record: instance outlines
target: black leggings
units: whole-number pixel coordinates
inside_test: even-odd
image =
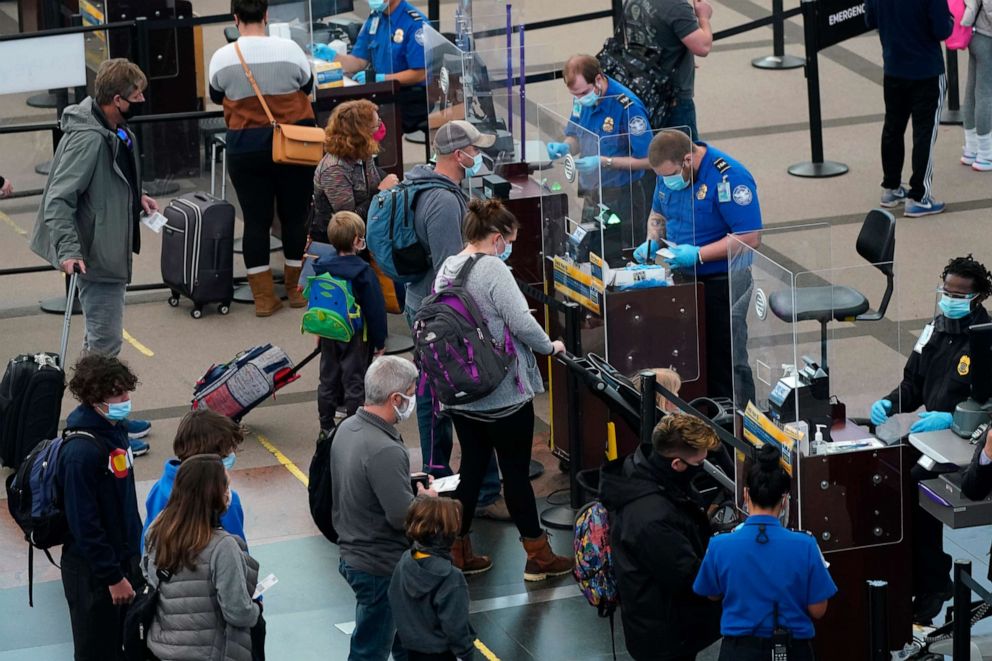
[[[452,410],[450,414],[461,446],[460,483],[455,495],[463,507],[461,534],[467,534],[470,530],[482,482],[494,449],[503,478],[504,496],[507,508],[522,537],[535,538],[542,534],[534,495],[529,476],[534,426],[534,409],[531,401],[512,415],[492,421],[474,420]]]
[[[228,170],[239,200],[244,220],[243,250],[246,269],[269,265],[269,238],[275,210],[279,217],[282,229],[281,236],[285,259],[301,260],[305,246],[306,232],[305,224],[308,207],[312,196],[314,167],[278,164],[274,163],[270,151],[228,154]]]

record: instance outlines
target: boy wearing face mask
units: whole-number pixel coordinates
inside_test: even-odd
[[[406,661],[407,655],[397,637],[388,598],[388,589],[393,572],[402,555],[410,546],[405,533],[405,515],[415,495],[411,482],[409,453],[396,425],[412,415],[416,407],[417,368],[411,361],[394,356],[383,356],[373,362],[365,374],[365,403],[354,415],[341,422],[335,435],[330,458],[333,505],[332,522],[339,535],[340,558],[339,572],[355,593],[357,605],[349,659],[365,661],[386,661],[392,652],[394,661]],[[418,492],[432,496],[438,495],[418,482]]]
[[[75,659],[79,661],[102,661],[122,659],[122,625],[127,606],[144,583],[139,569],[141,529],[133,471],[133,455],[129,446],[126,419],[130,409],[130,395],[138,384],[136,376],[119,359],[101,354],[91,354],[81,358],[75,366],[68,388],[80,403],[67,417],[65,430],[89,434],[72,438],[63,446],[56,469],[56,481],[69,529],[62,551],[61,574],[71,622]]]
[[[631,656],[639,661],[689,661],[719,638],[720,605],[693,593],[692,586],[711,538],[711,531],[703,500],[692,484],[709,452],[720,448],[719,438],[705,422],[689,414],[675,413],[663,418],[653,430],[651,447],[641,446],[630,456],[612,461],[602,468],[600,499],[609,512],[610,536],[626,646]]]
[[[152,487],[146,499],[146,518],[141,540],[141,549],[144,553],[145,536],[150,525],[165,507],[171,494],[180,465],[188,458],[196,455],[211,454],[223,457],[226,469],[230,472],[235,465],[237,449],[244,441],[244,434],[239,424],[225,416],[207,409],[188,412],[180,422],[173,444],[174,457],[166,461],[162,476]],[[239,495],[231,489],[229,506],[220,519],[221,526],[227,531],[246,541],[244,526],[244,514]]]
[[[970,351],[968,329],[971,325],[989,323],[990,316],[982,304],[992,293],[992,277],[986,267],[969,256],[953,258],[943,270],[938,289],[938,312],[933,321],[924,328],[906,364],[902,381],[890,394],[874,403],[871,408],[871,422],[876,426],[885,422],[890,414],[911,412],[925,407],[909,430],[913,433],[950,429],[955,406],[970,396]],[[943,553],[942,524],[917,506],[915,513],[913,532],[914,550],[914,622],[927,623],[940,612],[943,604],[951,595],[951,557]],[[912,470],[913,481],[932,478],[936,475],[915,464]]]

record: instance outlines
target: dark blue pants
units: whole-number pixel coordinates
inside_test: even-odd
[[[391,652],[395,661],[407,661],[407,654],[400,644],[392,614],[388,597],[388,589],[392,576],[377,576],[352,568],[342,558],[339,563],[339,572],[345,579],[355,593],[356,603],[355,629],[352,634],[348,661],[388,661]]]

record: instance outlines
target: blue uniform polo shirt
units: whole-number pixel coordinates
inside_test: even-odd
[[[577,138],[582,156],[596,155],[597,151],[602,158],[617,157],[647,158],[652,134],[645,106],[631,90],[607,76],[608,83],[605,95],[594,105],[586,108],[574,102],[571,120],[565,129],[565,136]],[[584,189],[622,187],[645,176],[643,170],[611,169],[604,166],[600,170],[600,183],[595,182],[595,173],[586,174],[580,173],[580,187]]]
[[[709,145],[698,142],[707,148],[693,184],[680,191],[674,191],[665,186],[662,177],[658,176],[651,209],[665,217],[666,239],[677,244],[689,244],[701,247],[719,240],[729,234],[754,231],[762,228],[761,212],[754,178],[746,168],[727,154]],[[728,263],[725,259],[696,266],[696,275],[708,275],[728,272]],[[721,200],[720,187],[727,191],[727,195]]]
[[[427,23],[427,19],[420,11],[404,0],[390,14],[378,13],[371,15],[365,22],[353,47],[351,55],[371,62],[376,74],[391,74],[413,69],[425,69],[424,37],[423,28]]]
[[[779,625],[789,630],[795,639],[809,639],[814,637],[814,627],[806,607],[833,597],[838,592],[814,537],[805,533],[791,531],[782,527],[777,518],[765,515],[750,516],[736,531],[716,536],[711,540],[693,586],[694,592],[702,596],[724,598],[720,632],[725,636],[753,636],[771,638],[774,627],[774,614],[777,603]],[[758,541],[762,524],[767,540],[763,543]]]

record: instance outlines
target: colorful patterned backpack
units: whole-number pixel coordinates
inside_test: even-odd
[[[608,512],[601,502],[594,500],[583,508],[577,516],[574,528],[574,549],[575,565],[573,569],[573,575],[579,585],[581,591],[591,605],[596,607],[601,617],[612,617],[619,601],[610,540]]]

